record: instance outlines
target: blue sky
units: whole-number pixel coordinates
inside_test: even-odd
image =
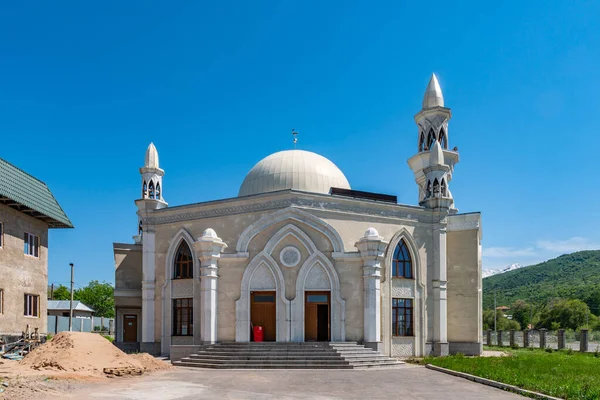
[[[290,129],[300,130],[299,148],[322,154],[336,163],[345,173],[353,188],[397,195],[400,203],[417,204],[417,189],[406,161],[418,147],[415,120],[430,73],[436,72],[452,115],[449,132],[450,146],[459,146],[461,161],[456,167],[451,188],[460,212],[481,211],[483,215],[484,268],[499,268],[514,262],[527,264],[583,248],[600,248],[597,171],[597,115],[600,110],[600,7],[597,2],[557,1],[543,3],[514,1],[496,2],[276,2],[120,1],[90,2],[5,2],[0,9],[0,156],[46,182],[77,227],[73,230],[53,230],[50,235],[49,281],[68,282],[70,261],[76,264],[76,285],[85,285],[91,278],[114,282],[113,241],[129,242],[136,231],[135,199],[139,196],[139,168],[150,140],[156,144],[165,174],[163,193],[169,204],[176,205],[235,196],[247,171],[265,155],[291,147]]]

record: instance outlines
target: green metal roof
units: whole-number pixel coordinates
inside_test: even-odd
[[[6,161],[0,158],[0,204],[4,204],[33,217],[48,223],[50,228],[73,228],[73,225],[45,183],[30,175]]]

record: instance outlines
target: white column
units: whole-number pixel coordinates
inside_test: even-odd
[[[155,252],[155,231],[144,230],[142,240],[143,245],[142,262],[142,271],[143,275],[142,282],[142,338],[141,343],[155,343]]]
[[[200,282],[200,324],[201,340],[205,343],[216,343],[218,338],[217,325],[218,307],[218,293],[217,289],[218,277],[218,267],[217,263],[221,253],[227,246],[216,234],[213,229],[207,229],[199,239],[194,244],[201,263],[200,268],[201,273]]]
[[[382,352],[383,348],[381,338],[381,263],[383,259],[385,250],[387,244],[374,228],[369,228],[363,236],[355,245],[358,249],[363,260],[364,314],[364,341],[366,346]]]
[[[447,259],[446,236],[446,220],[433,226],[433,274],[432,278],[433,300],[433,351],[434,355],[441,356],[449,355],[449,346],[447,338]]]

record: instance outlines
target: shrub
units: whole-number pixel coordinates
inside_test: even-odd
[[[112,343],[113,343],[115,339],[114,338],[113,336],[107,335],[102,335],[102,337],[103,337]]]

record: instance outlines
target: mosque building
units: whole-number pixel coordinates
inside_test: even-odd
[[[482,349],[481,213],[458,213],[449,187],[459,158],[457,147],[450,148],[448,127],[452,111],[446,107],[436,75],[432,76],[425,93],[421,111],[414,117],[417,125],[417,152],[407,160],[418,187],[418,205],[397,204],[396,197],[352,189],[345,175],[333,162],[316,153],[300,150],[281,151],[265,157],[246,174],[237,197],[170,207],[165,200],[164,171],[160,168],[157,149],[150,143],[140,178],[140,198],[136,200],[139,229],[133,244],[114,243],[115,271],[116,344],[162,355],[193,353],[204,343],[253,341],[252,326],[264,326],[264,340],[282,342],[326,342],[355,341],[391,357],[460,354],[479,355]]]

